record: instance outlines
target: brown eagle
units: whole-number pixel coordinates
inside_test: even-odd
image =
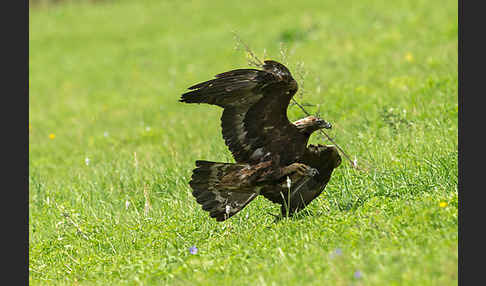
[[[205,211],[218,221],[223,221],[236,214],[259,195],[281,205],[282,216],[290,216],[303,209],[324,190],[334,169],[340,165],[341,158],[335,146],[311,145],[307,146],[308,140],[314,131],[324,128],[330,128],[330,124],[312,115],[291,123],[287,116],[287,108],[298,87],[289,70],[283,65],[275,61],[268,60],[263,63],[263,70],[253,69],[236,69],[216,75],[214,79],[189,87],[189,91],[183,94],[179,101],[189,103],[205,103],[219,106],[224,109],[221,119],[223,137],[236,162],[232,163],[221,163],[198,160],[189,184],[193,190],[192,194]]]

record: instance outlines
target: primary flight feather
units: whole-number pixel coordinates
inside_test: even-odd
[[[187,103],[205,103],[219,106],[223,108],[221,120],[222,132],[225,142],[235,159],[235,163],[221,163],[198,160],[189,184],[193,190],[192,194],[205,211],[218,221],[223,221],[236,214],[257,196],[261,195],[273,202],[281,205],[282,216],[290,216],[303,209],[324,190],[334,169],[340,165],[341,158],[335,146],[311,145],[307,146],[308,140],[313,132],[323,128],[330,128],[329,123],[312,115],[291,123],[287,117],[287,108],[298,87],[289,70],[283,65],[275,61],[268,60],[263,63],[263,69],[238,69],[216,75],[214,79],[191,86],[188,91],[182,95],[180,101]]]

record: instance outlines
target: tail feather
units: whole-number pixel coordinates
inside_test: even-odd
[[[239,189],[223,188],[218,184],[224,176],[232,172],[238,171],[248,166],[245,164],[219,163],[200,160],[196,162],[196,167],[193,171],[192,178],[189,184],[193,190],[192,194],[205,211],[209,212],[210,216],[214,218],[218,221],[223,221],[231,217],[237,213],[255,198],[259,194],[248,192],[238,192]]]

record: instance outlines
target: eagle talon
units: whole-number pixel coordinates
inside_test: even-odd
[[[299,164],[298,170],[297,172],[302,176],[310,177],[314,177],[314,176],[319,174],[318,170],[316,169],[303,164],[301,164],[300,166]]]
[[[279,218],[280,216],[281,215],[276,215],[272,213],[268,212],[266,213],[274,217],[275,218]]]
[[[326,123],[324,124],[323,128],[328,129],[332,129],[332,124],[328,122],[324,122]]]
[[[319,174],[319,171],[318,170],[314,168],[310,168],[309,170],[308,168],[307,174],[308,176],[313,177]]]
[[[274,217],[274,223],[279,222],[283,217],[280,215],[276,215],[268,212],[266,213]]]

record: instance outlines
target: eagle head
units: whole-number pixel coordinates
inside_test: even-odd
[[[313,116],[309,116],[298,120],[292,123],[299,129],[299,131],[309,136],[315,131],[316,131],[320,129],[330,129],[332,128],[331,124],[320,118]]]

